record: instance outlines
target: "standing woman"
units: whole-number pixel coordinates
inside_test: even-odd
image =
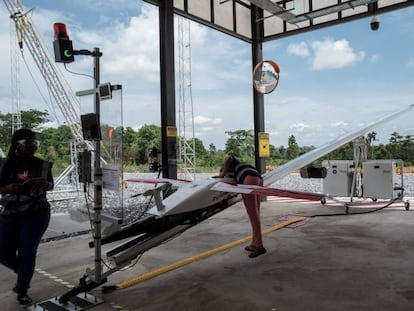
[[[251,244],[245,247],[245,250],[250,252],[249,257],[254,258],[266,252],[266,250],[263,246],[260,217],[260,207],[261,197],[257,195],[242,194],[242,198],[252,227],[252,240]],[[232,156],[228,156],[225,160],[219,175],[222,178],[226,176],[235,178],[237,184],[256,185],[263,186],[263,180],[260,173],[252,166],[239,160],[237,157]]]
[[[17,281],[13,289],[17,294],[17,300],[22,305],[32,304],[32,299],[28,296],[27,292],[34,273],[37,251],[40,241],[48,226],[50,218],[50,206],[46,196],[46,191],[53,189],[52,164],[34,156],[39,146],[39,141],[36,137],[36,133],[28,129],[20,129],[13,134],[7,158],[0,160],[0,190],[1,196],[0,205],[0,263],[17,273]]]

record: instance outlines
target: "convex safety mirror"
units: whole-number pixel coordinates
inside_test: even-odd
[[[258,92],[262,94],[266,94],[270,93],[275,90],[277,86],[279,81],[279,77],[280,69],[278,65],[273,61],[269,60],[265,60],[258,63],[255,67],[253,71],[253,83],[254,89]]]

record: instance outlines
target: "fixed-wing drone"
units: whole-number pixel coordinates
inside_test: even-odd
[[[144,195],[152,195],[155,199],[156,205],[148,211],[148,216],[108,236],[103,237],[102,244],[108,243],[129,237],[134,238],[117,246],[107,252],[108,259],[115,265],[121,265],[135,258],[140,254],[177,234],[223,210],[239,200],[238,194],[249,194],[265,196],[276,196],[300,198],[317,201],[328,196],[322,193],[310,193],[280,189],[269,187],[276,181],[303,167],[312,163],[323,156],[345,144],[369,132],[379,125],[389,121],[413,109],[414,105],[410,105],[406,108],[399,110],[365,126],[310,151],[262,175],[264,182],[264,186],[241,185],[236,183],[231,179],[210,178],[192,181],[176,180],[165,178],[156,179],[138,178],[125,180],[129,182],[152,183],[158,185],[144,193]],[[162,194],[168,191],[175,186],[177,190],[162,199]]]
[[[267,196],[280,196],[302,198],[319,201],[327,195],[320,193],[310,193],[278,189],[269,186],[275,182],[295,171],[312,163],[330,152],[355,139],[364,135],[378,126],[412,110],[414,105],[410,105],[406,108],[399,110],[365,126],[310,151],[284,164],[269,172],[263,174],[264,186],[239,185],[234,183],[232,179],[210,178],[192,181],[176,180],[166,178],[152,179],[143,178],[125,180],[129,182],[152,183],[158,185],[143,194],[155,198],[156,205],[148,211],[147,216],[131,224],[124,226],[119,230],[102,237],[101,244],[105,244],[130,238],[105,252],[111,267],[106,271],[99,271],[101,279],[95,280],[92,270],[80,280],[80,284],[59,298],[59,302],[66,302],[72,297],[79,293],[88,291],[106,282],[106,277],[126,266],[141,254],[230,206],[240,200],[238,194],[249,194]],[[176,190],[167,196],[162,195],[172,189],[176,187]],[[95,262],[101,262],[99,257]],[[90,247],[95,245],[91,242]]]

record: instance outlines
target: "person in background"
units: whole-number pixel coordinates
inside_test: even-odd
[[[28,291],[35,267],[37,250],[42,237],[48,226],[50,218],[50,206],[46,196],[46,191],[53,190],[52,163],[34,156],[39,146],[36,133],[28,129],[20,129],[13,134],[7,158],[0,159],[0,190],[1,196],[0,205],[0,263],[13,271],[17,274],[17,281],[13,289],[17,296],[18,302],[22,305],[28,305],[32,303],[32,299],[28,295]]]
[[[245,250],[249,252],[249,257],[254,258],[262,254],[266,253],[266,249],[263,246],[260,216],[260,207],[261,197],[257,195],[242,194],[242,198],[252,227],[252,239],[251,244],[245,247]],[[255,185],[263,186],[263,180],[260,173],[252,166],[239,160],[237,157],[229,155],[224,161],[223,166],[218,177],[222,178],[227,177],[233,177],[238,184]]]

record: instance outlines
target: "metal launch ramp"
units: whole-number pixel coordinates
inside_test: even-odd
[[[329,217],[309,217],[316,214],[343,212],[343,206],[299,200],[273,199],[263,203],[261,213],[263,231],[292,217],[305,216],[305,221],[264,235],[265,254],[253,259],[248,258],[244,247],[249,241],[163,274],[159,274],[135,285],[105,293],[98,287],[90,291],[87,297],[104,301],[90,309],[102,311],[154,311],[169,310],[173,311],[190,310],[204,311],[219,310],[282,310],[286,311],[309,310],[322,310],[337,311],[344,310],[411,311],[414,299],[413,282],[414,240],[411,235],[414,211],[406,211],[402,204],[375,213]],[[243,205],[238,203],[198,225],[191,228],[175,238],[146,252],[129,267],[111,275],[106,285],[116,285],[147,274],[185,259],[190,259],[200,254],[250,236],[250,225]],[[29,292],[32,299],[38,303],[52,300],[77,284],[79,278],[94,260],[89,247],[90,235],[82,235],[71,238],[42,243],[39,248],[35,274]],[[11,291],[17,275],[0,265],[0,299],[3,310],[23,310],[17,303],[15,293]],[[366,206],[352,211],[369,210]]]

